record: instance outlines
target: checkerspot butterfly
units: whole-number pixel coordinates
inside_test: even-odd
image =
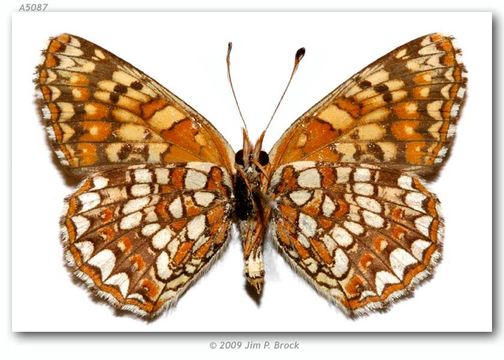
[[[430,276],[440,256],[443,227],[438,200],[423,183],[437,176],[449,153],[464,100],[466,85],[465,71],[450,38],[436,33],[424,36],[393,50],[350,78],[295,121],[267,154],[261,149],[262,135],[254,146],[244,129],[243,149],[236,153],[210,122],[154,80],[103,48],[76,36],[64,34],[50,40],[35,81],[40,94],[38,104],[51,146],[66,171],[84,177],[76,191],[67,198],[61,225],[66,259],[73,274],[89,286],[92,293],[119,309],[153,319],[178,298],[219,255],[225,247],[232,224],[237,222],[243,247],[246,279],[260,294],[264,276],[262,249],[268,230],[280,253],[316,290],[352,317],[387,308],[394,301],[411,293],[417,284]]]

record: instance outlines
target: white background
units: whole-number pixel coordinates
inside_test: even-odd
[[[492,318],[491,178],[492,174],[491,88],[491,15],[487,13],[344,13],[49,13],[45,14],[16,14],[13,19],[12,105],[12,327],[14,331],[281,331],[401,331],[490,331]],[[222,258],[180,300],[178,305],[153,323],[147,323],[128,317],[116,317],[109,306],[92,301],[84,289],[73,284],[63,264],[58,225],[64,197],[73,191],[54,164],[33,104],[33,71],[47,38],[63,32],[72,33],[97,43],[147,73],[187,102],[214,124],[237,150],[241,147],[240,122],[226,78],[225,56],[228,41],[233,41],[232,68],[234,83],[252,138],[256,138],[267,122],[288,78],[296,49],[304,45],[307,53],[266,138],[265,149],[269,148],[295,119],[326,94],[358,70],[399,45],[432,31],[454,35],[463,51],[463,60],[469,72],[468,99],[459,125],[452,155],[440,178],[429,187],[440,198],[446,223],[444,258],[433,280],[417,289],[414,298],[395,304],[390,312],[352,321],[324,299],[291,270],[271,246],[266,247],[266,285],[260,304],[256,304],[244,289],[243,267],[240,244],[235,236]]]

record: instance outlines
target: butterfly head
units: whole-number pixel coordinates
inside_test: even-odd
[[[235,166],[244,172],[248,178],[249,174],[256,173],[259,168],[263,168],[269,164],[269,157],[267,153],[262,150],[262,144],[265,132],[263,132],[257,141],[255,145],[252,144],[245,129],[243,132],[243,145],[242,149],[238,151],[235,155]]]

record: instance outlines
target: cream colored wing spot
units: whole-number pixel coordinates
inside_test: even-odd
[[[345,221],[343,224],[343,225],[347,230],[356,235],[360,235],[364,233],[365,229],[358,223],[353,221]]]
[[[353,191],[358,194],[366,196],[370,196],[374,194],[374,186],[368,183],[355,183],[353,186]]]
[[[187,226],[188,232],[188,238],[192,240],[196,240],[204,231],[206,226],[205,221],[206,221],[205,216],[201,215],[199,215],[190,221]]]
[[[398,51],[395,57],[398,59],[405,57],[407,54],[407,49],[400,49],[402,50]]]
[[[431,246],[432,244],[431,242],[423,239],[417,239],[412,243],[411,247],[412,253],[415,258],[420,261],[422,261],[425,250]]]
[[[345,228],[339,227],[337,224],[332,230],[331,235],[338,245],[342,247],[348,247],[353,244],[354,240],[354,238]]]
[[[194,196],[195,200],[198,205],[206,207],[210,205],[210,204],[215,198],[215,194],[210,192],[203,192],[199,191],[194,194]]]
[[[402,280],[404,276],[405,269],[409,266],[417,263],[417,260],[409,253],[403,249],[398,248],[391,252],[390,257],[390,263],[395,274],[398,278]]]
[[[353,178],[355,182],[365,182],[370,181],[371,177],[371,173],[370,170],[363,168],[358,168],[354,171],[353,176]]]
[[[126,215],[126,213],[130,213],[146,208],[144,209],[151,209],[152,206],[157,204],[159,201],[159,195],[154,195],[152,196],[147,196],[143,198],[137,199],[133,199],[127,202],[125,206],[123,207],[123,211]],[[125,208],[129,205],[131,207],[127,208],[127,212],[126,212]]]
[[[360,123],[364,124],[369,123],[384,121],[386,121],[391,112],[390,109],[384,108],[378,108],[368,113],[361,117],[360,122]]]
[[[206,184],[207,180],[207,176],[199,171],[195,171],[190,169],[189,171],[188,169],[185,179],[185,187],[190,190],[198,190],[204,188]]]
[[[309,169],[301,172],[300,173],[297,180],[300,187],[305,188],[316,188],[320,187],[320,180],[321,182],[320,176],[317,170],[313,168]]]
[[[148,122],[150,126],[157,130],[162,131],[160,130],[172,129],[173,125],[182,120],[188,117],[172,106],[167,106],[162,109],[157,111],[150,119]]]
[[[331,268],[331,272],[333,273],[336,278],[340,278],[349,271],[349,264],[350,260],[346,254],[343,250],[338,248],[335,252],[334,260],[334,264]]]
[[[142,218],[142,213],[138,211],[134,213],[133,213],[122,218],[120,224],[120,229],[125,230],[132,229],[137,227],[140,225]]]
[[[142,197],[150,194],[151,193],[151,189],[149,184],[136,184],[132,186],[130,190],[131,194],[135,197]]]
[[[410,207],[420,212],[424,212],[424,207],[423,203],[427,198],[427,196],[421,193],[417,192],[409,192],[408,194],[407,192],[405,199],[405,203]]]
[[[114,71],[112,74],[112,80],[116,83],[122,84],[123,85],[128,86],[138,80],[138,78],[130,75],[127,73],[123,71]]]
[[[415,225],[416,227],[420,232],[421,233],[428,238],[429,236],[429,232],[430,226],[433,220],[433,219],[430,215],[427,215],[420,217],[415,220]]]
[[[94,192],[90,192],[79,195],[78,198],[81,204],[81,208],[80,212],[85,212],[94,208],[100,204],[101,200],[100,196],[98,193]]]
[[[123,297],[127,297],[130,282],[129,278],[127,274],[123,272],[122,272],[120,273],[119,273],[109,277],[104,283],[108,285],[113,285],[118,287]]]
[[[101,278],[103,282],[108,278],[112,271],[115,265],[116,258],[112,251],[108,249],[106,249],[99,252],[88,261],[88,265],[89,264],[98,268],[101,273]]]
[[[298,141],[296,145],[297,147],[301,147],[301,148],[305,146],[308,138],[306,133],[303,133],[299,135]]]
[[[443,120],[443,118],[441,114],[441,108],[443,104],[443,100],[439,100],[429,103],[427,106],[427,111],[430,117],[436,120]]]
[[[145,236],[149,237],[157,232],[160,228],[161,227],[159,223],[151,223],[142,227],[141,234]],[[155,247],[157,247],[153,245],[155,244],[152,245]]]
[[[67,102],[58,102],[56,103],[60,111],[60,114],[59,121],[62,122],[70,120],[75,114],[74,108],[72,104]],[[85,111],[87,112],[86,108],[85,106]]]
[[[90,222],[86,217],[78,215],[79,216],[73,216],[71,219],[76,228],[76,238],[78,238],[89,229],[90,225]]]
[[[322,206],[322,211],[324,216],[328,217],[332,215],[336,208],[336,205],[335,205],[333,200],[328,196],[325,196],[324,199]],[[293,194],[289,195],[292,196],[292,195]]]
[[[170,268],[169,263],[170,259],[168,255],[165,251],[164,251],[159,254],[159,255],[156,260],[156,264],[157,274],[162,280],[166,280],[170,278],[172,276],[173,272]]]
[[[360,196],[356,196],[355,199],[357,204],[364,209],[371,211],[375,213],[379,213],[382,211],[382,207],[378,201],[372,198],[368,197]]]
[[[317,222],[310,216],[300,212],[299,217],[299,226],[305,236],[310,237],[314,236],[316,232],[317,228]]]
[[[119,121],[120,122],[129,123],[142,124],[144,120],[140,117],[127,110],[120,108],[115,108],[111,110],[111,114],[115,120]]]
[[[325,109],[320,113],[315,115],[320,119],[330,124],[334,129],[343,130],[351,126],[355,120],[353,118],[349,113],[339,108],[335,105],[331,105]]]
[[[383,228],[385,223],[385,222],[384,218],[377,214],[373,212],[367,211],[369,210],[364,210],[362,213],[365,223],[371,227],[376,228]]]
[[[82,261],[86,262],[90,259],[94,251],[94,246],[92,242],[90,241],[83,241],[75,243],[75,247],[78,249],[81,254],[82,258]]]
[[[169,206],[169,210],[171,214],[174,218],[181,218],[183,215],[183,211],[182,202],[180,197],[177,197],[176,199],[171,202]]]
[[[101,50],[97,49],[95,49],[94,53],[97,58],[101,60],[104,60],[105,58],[105,56]]]
[[[300,161],[292,164],[293,168],[297,171],[306,170],[304,169],[314,168],[316,164],[314,161]]]
[[[169,180],[169,169],[163,168],[156,168],[155,171],[156,182],[161,185],[163,185],[168,184]]]
[[[376,71],[362,80],[367,81],[373,85],[383,83],[389,80],[390,78],[390,73],[387,71],[383,69]]]
[[[381,295],[386,285],[400,283],[400,279],[391,273],[386,271],[381,271],[376,274],[375,281],[375,286],[379,295]]]
[[[291,199],[296,205],[301,206],[305,204],[311,198],[311,194],[309,191],[305,190],[300,190],[298,191],[292,192],[289,196]]]
[[[160,230],[152,237],[152,244],[155,249],[161,249],[165,248],[172,238],[174,234],[172,230],[169,228],[164,228]]]

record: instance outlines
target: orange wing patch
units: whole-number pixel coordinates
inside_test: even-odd
[[[437,34],[433,34],[415,40],[396,49],[365,68],[335,90],[296,121],[275,145],[270,154],[274,168],[282,164],[300,160],[333,161],[344,163],[379,163],[394,168],[407,170],[428,178],[436,176],[451,147],[460,110],[464,103],[466,83],[463,65],[456,59],[461,50],[455,49],[450,38]]]
[[[233,172],[233,151],[225,140],[210,123],[181,100],[146,75],[111,53],[84,39],[72,35],[64,34],[51,40],[49,46],[44,52],[44,62],[39,67],[36,83],[42,95],[38,104],[54,150],[63,165],[78,174],[86,174],[122,164],[166,164],[175,162],[208,161],[225,167],[229,173]]]

